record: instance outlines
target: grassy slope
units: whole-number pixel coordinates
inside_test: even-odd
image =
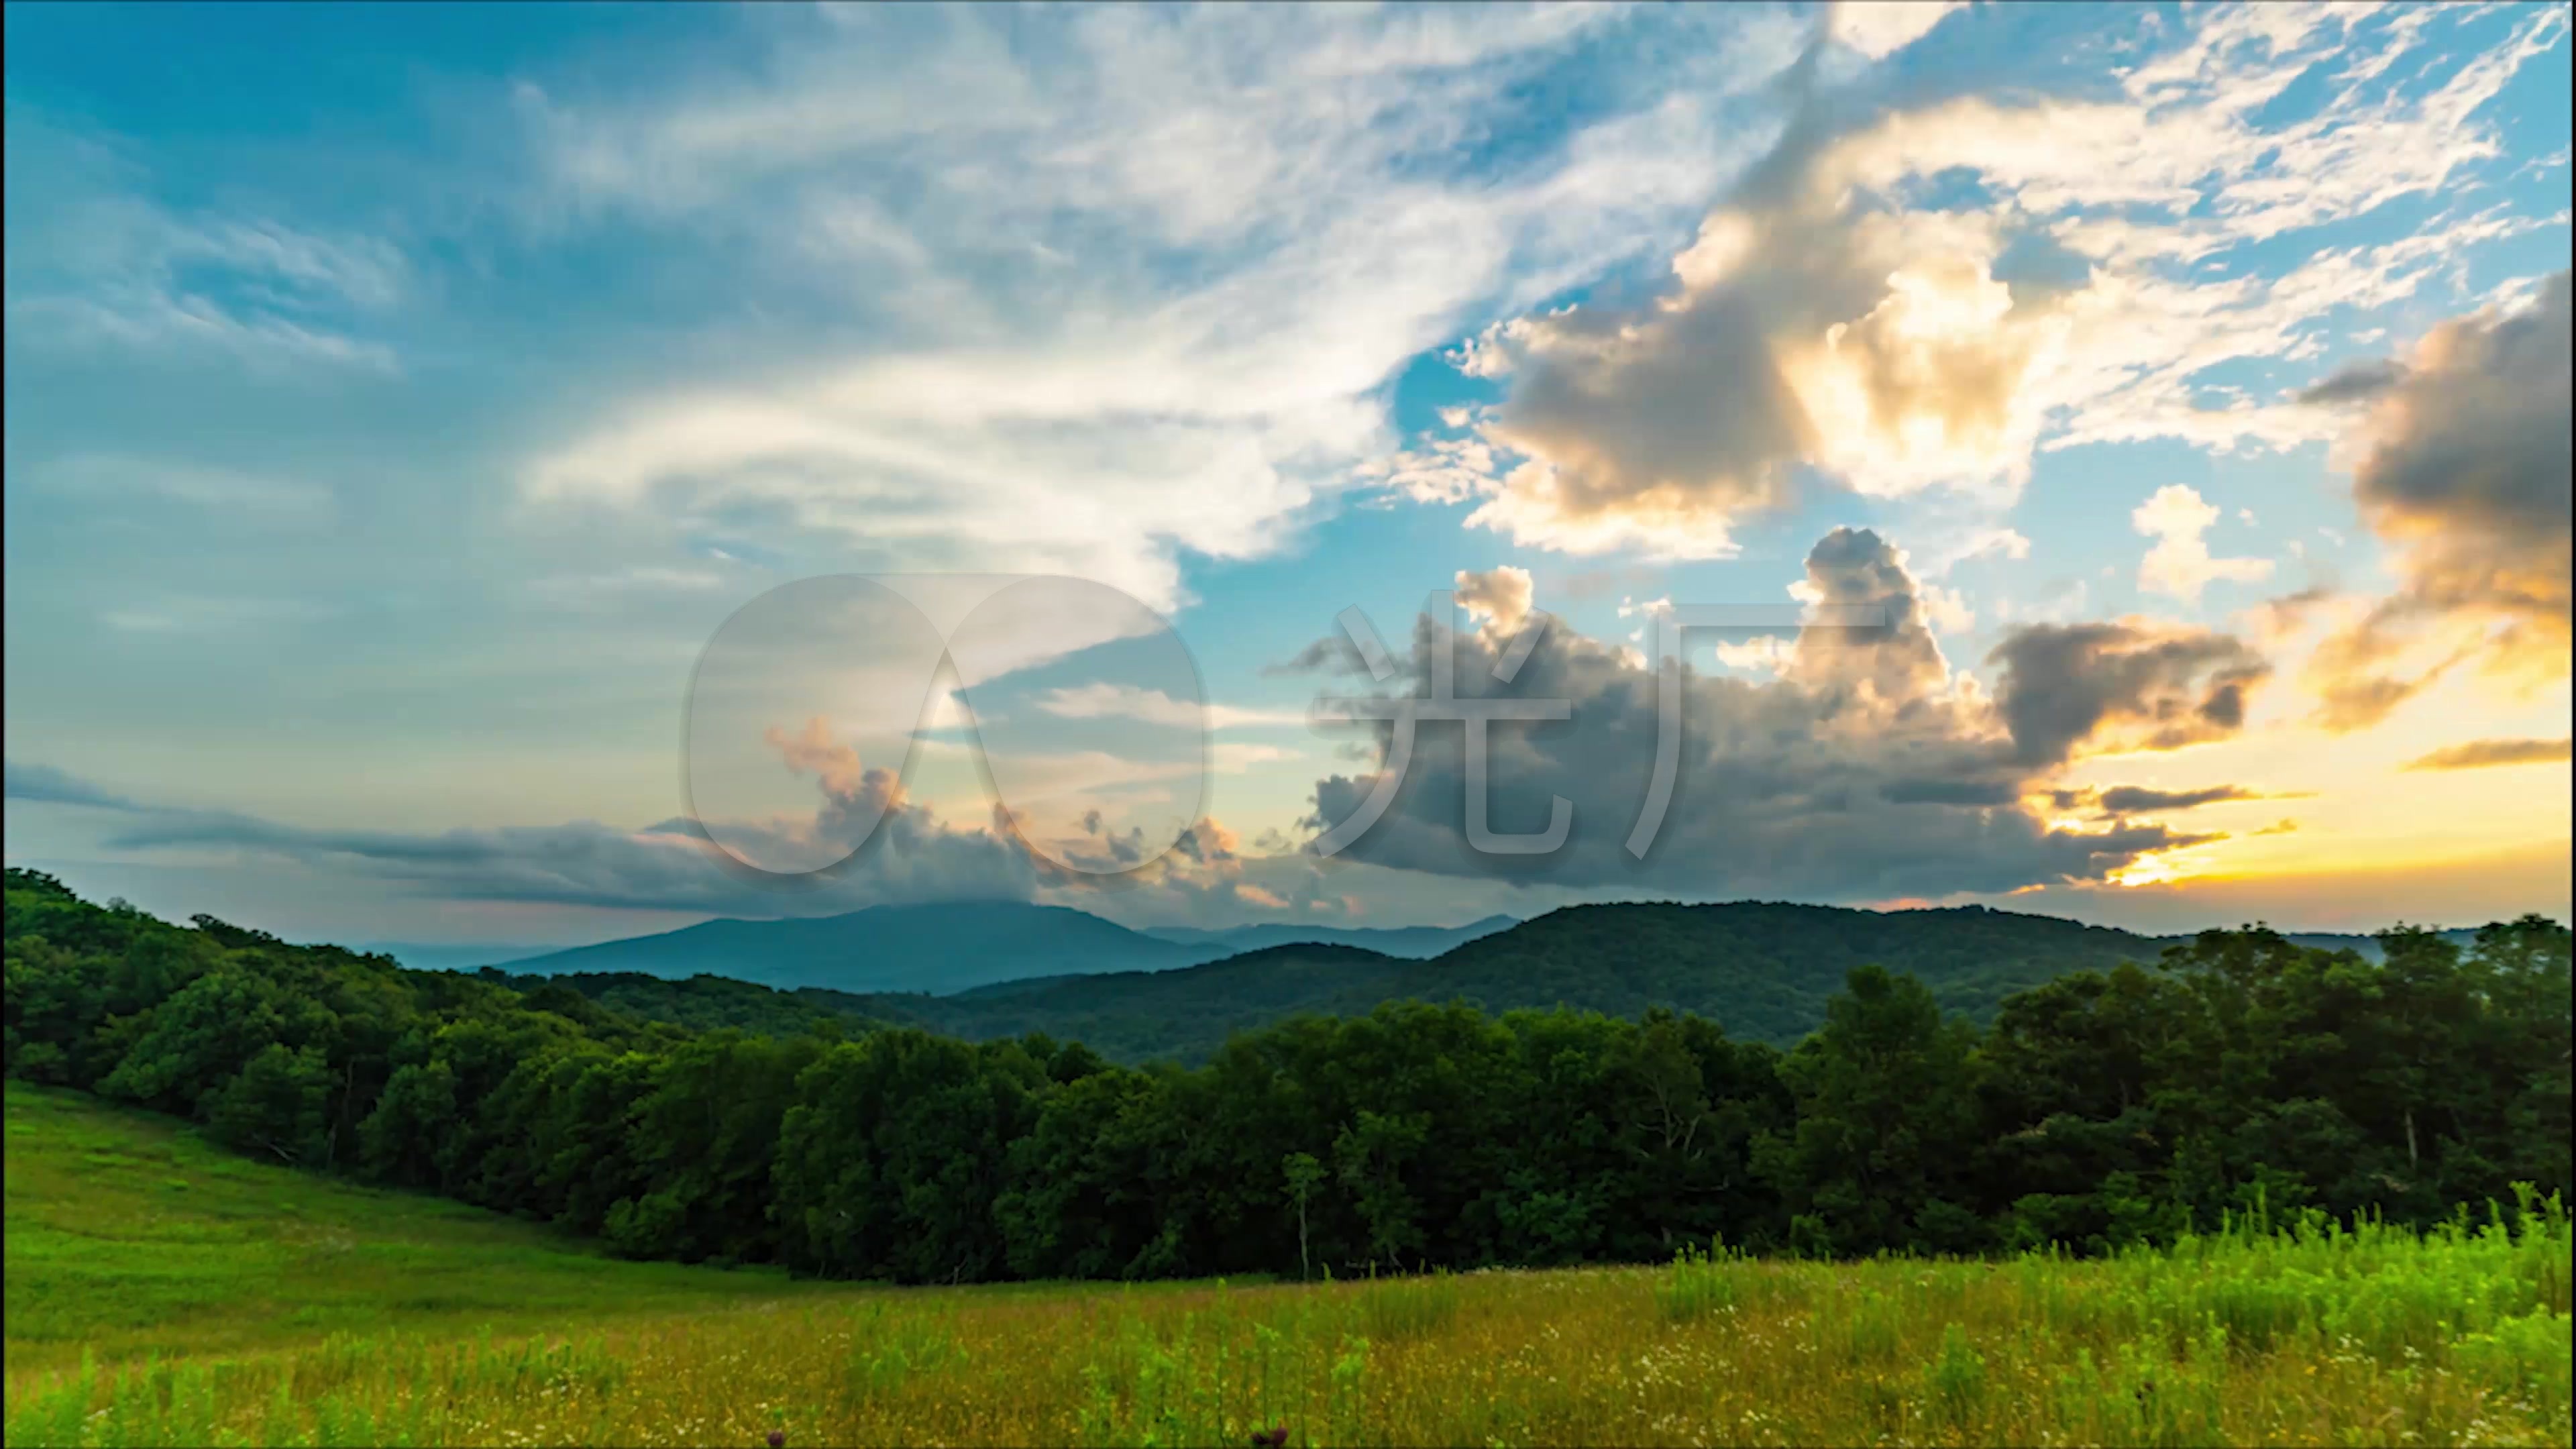
[[[229,1354],[318,1339],[336,1332],[429,1334],[560,1327],[612,1317],[694,1310],[810,1296],[818,1285],[792,1283],[781,1273],[620,1262],[548,1230],[442,1200],[330,1181],[234,1156],[175,1122],[107,1107],[86,1096],[9,1082],[6,1089],[6,1360],[8,1371],[77,1362],[85,1346],[104,1363],[153,1353]]]
[[[791,1443],[1243,1443],[1258,1424],[1287,1424],[1296,1443],[2569,1443],[2568,1226],[2554,1213],[2532,1234],[2277,1236],[2097,1262],[1708,1263],[1295,1287],[1190,1284],[935,1290],[803,1289],[771,1277],[605,1261],[534,1229],[423,1199],[351,1189],[215,1152],[182,1130],[61,1093],[8,1088],[8,1444],[624,1444]],[[118,1369],[69,1370],[84,1343]],[[133,1362],[148,1351],[192,1355],[180,1364]]]

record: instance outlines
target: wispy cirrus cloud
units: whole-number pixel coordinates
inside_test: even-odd
[[[128,634],[211,635],[312,623],[338,614],[338,605],[311,599],[255,596],[171,595],[150,597],[100,612],[99,622],[112,630]]]
[[[1089,684],[1048,689],[1035,698],[1036,707],[1049,714],[1066,719],[1124,719],[1173,728],[1233,729],[1246,727],[1303,725],[1307,718],[1302,712],[1256,709],[1176,699],[1164,691],[1125,684],[1095,682]]]
[[[271,472],[255,472],[191,460],[86,451],[55,459],[30,470],[37,487],[107,505],[115,502],[180,505],[226,521],[248,520],[279,525],[309,525],[327,521],[335,511],[333,491],[318,482]]]
[[[2553,739],[2495,739],[2474,741],[2433,751],[2409,762],[2404,768],[2410,771],[2440,771],[2568,761],[2571,756],[2571,741],[2566,738]]]
[[[1758,88],[1791,57],[1795,31],[1770,12],[1410,9],[1366,11],[1201,11],[869,12],[829,19],[781,15],[747,66],[686,78],[645,105],[566,92],[525,92],[520,112],[551,173],[560,226],[605,220],[745,236],[745,206],[776,220],[745,241],[804,306],[846,309],[854,344],[799,355],[770,375],[713,386],[682,376],[591,416],[526,462],[523,495],[536,507],[765,511],[796,527],[862,539],[901,565],[1080,573],[1168,610],[1181,601],[1180,553],[1235,559],[1270,552],[1333,497],[1389,435],[1382,385],[1493,306],[1520,307],[1674,236],[1760,145],[1774,105]],[[1625,55],[1552,137],[1510,133],[1515,91],[1607,48]],[[858,293],[838,282],[856,267],[895,284]],[[1499,156],[1474,138],[1512,136]]]
[[[126,351],[229,360],[259,366],[323,366],[389,374],[399,371],[398,353],[372,324],[405,301],[413,269],[402,252],[383,236],[313,232],[274,218],[168,204],[158,198],[159,178],[114,138],[74,128],[12,100],[7,125],[8,212],[7,308],[11,346]]]

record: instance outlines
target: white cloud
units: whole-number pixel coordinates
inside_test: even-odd
[[[1935,584],[1924,583],[1919,586],[1919,594],[1926,624],[1935,632],[1947,635],[1963,635],[1974,629],[1976,618],[1975,610],[1961,593]]]
[[[1533,610],[1534,584],[1528,570],[1506,564],[1481,573],[1459,570],[1454,577],[1455,601],[1484,626],[1504,635],[1517,631]]]
[[[1828,27],[1833,40],[1873,60],[1884,58],[1929,33],[1950,13],[1964,7],[1964,0],[1841,0],[1832,9]]]
[[[1124,684],[1098,682],[1048,690],[1037,699],[1038,708],[1057,717],[1079,719],[1128,719],[1169,727],[1222,729],[1265,726],[1303,725],[1307,719],[1303,712],[1253,709],[1175,699],[1163,691]],[[1241,751],[1264,747],[1245,746],[1232,748]]]
[[[1966,556],[1972,557],[1981,554],[1991,552],[2012,560],[2024,560],[2030,556],[2031,542],[2027,537],[2010,528],[1995,528],[1987,531],[1974,541]]]
[[[547,576],[527,581],[526,590],[531,597],[548,605],[603,609],[618,607],[639,595],[662,593],[693,594],[724,589],[728,576],[715,568],[634,565],[612,570]]]
[[[1713,15],[1674,22],[1699,31],[1670,64],[1621,75],[1621,105],[1494,176],[1460,166],[1461,141],[1515,104],[1510,89],[1621,16],[1608,10],[1362,11],[870,12],[829,27],[781,17],[779,44],[750,74],[698,79],[639,106],[530,91],[520,110],[552,164],[563,225],[609,214],[794,237],[778,264],[801,278],[847,275],[854,258],[815,254],[848,237],[887,284],[849,300],[869,343],[784,362],[767,377],[647,389],[528,460],[521,482],[531,503],[775,513],[784,526],[834,534],[902,566],[1072,572],[1114,585],[1167,612],[1184,602],[1179,555],[1240,558],[1269,552],[1386,447],[1383,383],[1408,360],[1496,307],[1519,307],[1669,237],[1762,138],[1755,87],[1791,58],[1771,17]],[[940,299],[889,312],[888,297]]]
[[[1794,647],[1790,640],[1779,636],[1762,636],[1742,641],[1717,641],[1710,646],[1714,657],[1727,667],[1760,673],[1779,674],[1787,670],[1793,659]],[[1625,668],[1643,669],[1643,657],[1640,653],[1633,662],[1625,662]]]
[[[2140,588],[2194,603],[2211,582],[2254,582],[2268,577],[2275,568],[2271,560],[2256,558],[2213,558],[2202,535],[2220,518],[2220,509],[2204,501],[2196,490],[2183,484],[2164,486],[2131,513],[2135,530],[2157,540],[2142,558],[2138,578]]]
[[[1276,746],[1228,742],[1213,745],[1210,752],[1211,767],[1220,773],[1241,773],[1256,765],[1280,762],[1300,758],[1297,752]]]

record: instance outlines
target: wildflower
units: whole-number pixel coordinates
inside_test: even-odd
[[[786,1441],[786,1436],[783,1430],[773,1429],[766,1434],[766,1442],[770,1449],[782,1449]]]
[[[1266,1449],[1266,1446],[1285,1446],[1288,1441],[1288,1431],[1283,1423],[1266,1430],[1255,1430],[1251,1436],[1251,1443],[1258,1449]]]

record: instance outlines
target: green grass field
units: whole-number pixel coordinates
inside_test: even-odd
[[[236,1354],[397,1327],[424,1334],[528,1333],[603,1320],[796,1301],[818,1290],[769,1270],[726,1272],[606,1259],[576,1240],[441,1199],[365,1188],[256,1162],[203,1142],[183,1124],[109,1108],[84,1095],[7,1084],[6,1364],[14,1391],[22,1370],[77,1365],[86,1351],[103,1366],[139,1358]]]
[[[758,1444],[772,1431],[794,1444],[1245,1443],[1261,1425],[1286,1425],[1292,1443],[2569,1444],[2570,1234],[2555,1204],[2431,1236],[2308,1229],[2207,1240],[2106,1261],[1771,1263],[1700,1259],[1661,1267],[1493,1274],[1323,1286],[1215,1284],[904,1290],[794,1283],[775,1275],[614,1262],[536,1228],[430,1200],[333,1184],[215,1151],[178,1126],[11,1083],[7,1097],[7,1443]]]

